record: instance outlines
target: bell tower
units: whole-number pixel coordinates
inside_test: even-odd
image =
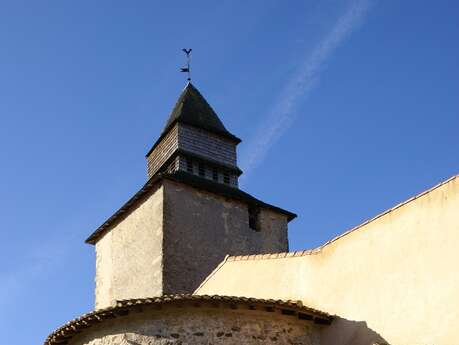
[[[237,165],[236,146],[242,141],[227,130],[215,112],[196,88],[189,82],[182,92],[166,123],[165,128],[146,155],[148,180],[126,203],[91,234],[86,242],[96,246],[96,271],[95,284],[96,309],[104,308],[122,299],[154,297],[166,294],[192,293],[227,255],[242,255],[272,253],[288,251],[287,225],[294,218],[295,214],[264,202],[239,189],[238,179],[242,172]]]
[[[182,171],[205,178],[212,181],[234,187],[238,187],[238,178],[242,172],[237,166],[236,146],[242,141],[227,130],[215,112],[196,88],[189,81],[179,98],[160,136],[146,156],[147,160],[147,171],[150,178],[159,172],[169,172]]]

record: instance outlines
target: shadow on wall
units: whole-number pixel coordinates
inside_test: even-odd
[[[378,333],[368,327],[365,321],[355,321],[349,320],[335,316],[335,317],[331,325],[327,327],[322,331],[321,338],[321,345],[389,345],[389,343]]]

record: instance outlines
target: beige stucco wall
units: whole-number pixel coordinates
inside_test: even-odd
[[[257,232],[249,228],[248,217],[248,208],[245,203],[223,197],[196,189],[183,184],[165,180],[163,183],[165,199],[164,209],[165,213],[164,255],[164,293],[192,293],[202,281],[221,261],[227,254],[238,255],[257,253],[282,252],[288,250],[287,229],[287,216],[265,209],[261,210],[260,217],[261,231]]]
[[[163,199],[163,189],[160,185],[152,194],[147,197],[123,219],[119,222],[96,243],[96,274],[95,305],[96,309],[107,307],[115,300],[158,296],[162,294],[162,253]]]
[[[157,188],[143,199],[96,242],[96,309],[110,306],[115,300],[159,296],[165,294],[193,292],[202,281],[221,261],[227,254],[236,255],[255,253],[282,252],[288,250],[287,229],[287,216],[268,210],[262,210],[260,214],[261,231],[257,232],[249,228],[247,205],[241,202],[225,198],[178,183],[167,180],[159,182]]]
[[[69,345],[147,345],[178,345],[182,344],[195,345],[262,345],[283,344],[320,345],[320,326],[314,324],[310,321],[299,320],[294,316],[289,316],[261,311],[251,311],[224,309],[196,308],[191,309],[171,307],[160,310],[148,310],[113,319],[87,329],[69,341]]]
[[[298,253],[282,258],[235,260],[230,258],[217,269],[196,293],[201,294],[223,294],[266,298],[301,299],[306,305],[340,316],[332,325],[324,331],[322,344],[347,345],[371,344],[376,341],[399,345],[447,345],[459,343],[459,278],[458,270],[459,256],[459,178],[456,177],[407,203],[388,212],[381,216],[309,254]]]

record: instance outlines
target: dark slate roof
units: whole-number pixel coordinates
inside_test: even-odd
[[[214,182],[198,176],[193,175],[186,172],[178,171],[173,173],[160,173],[155,175],[148,180],[146,184],[117,211],[88,237],[85,242],[91,244],[95,244],[100,237],[107,231],[109,231],[111,226],[116,223],[124,217],[129,214],[132,209],[141,202],[148,193],[156,188],[162,179],[166,179],[185,184],[195,188],[199,189],[225,197],[241,201],[253,206],[264,208],[283,214],[287,217],[289,222],[298,216],[296,214],[275,206],[263,202],[237,188]]]
[[[179,98],[164,128],[162,133],[166,133],[176,122],[181,122],[219,134],[239,141],[241,141],[230,133],[225,127],[215,112],[198,90],[190,83],[188,83]]]
[[[203,129],[231,140],[237,143],[241,143],[241,139],[230,133],[225,127],[215,112],[198,90],[189,82],[179,97],[176,104],[171,113],[159,138],[147,154],[148,156],[170,129],[178,122],[190,125],[198,128]]]
[[[94,326],[98,326],[113,319],[125,316],[133,312],[137,314],[154,309],[157,312],[161,312],[160,307],[167,305],[194,308],[205,306],[232,310],[239,307],[243,307],[249,311],[273,312],[277,310],[286,317],[293,317],[303,320],[323,325],[330,325],[334,317],[324,312],[311,308],[302,305],[301,301],[288,301],[269,299],[261,299],[231,296],[182,294],[180,295],[167,295],[159,297],[132,299],[116,301],[116,305],[87,313],[67,323],[56,330],[48,336],[43,345],[50,345],[67,344],[70,339],[77,335]]]

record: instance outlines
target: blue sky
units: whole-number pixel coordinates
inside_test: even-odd
[[[39,344],[50,331],[70,319],[93,308],[94,248],[83,243],[85,238],[135,192],[146,180],[144,155],[158,135],[186,80],[177,70],[185,62],[181,48],[193,47],[193,82],[213,106],[229,130],[243,139],[239,149],[240,164],[247,173],[242,182],[243,189],[266,201],[298,213],[299,217],[289,225],[291,250],[313,248],[369,218],[459,172],[458,138],[459,122],[459,21],[458,1],[373,1],[368,0],[277,1],[135,1],[13,1],[0,3],[0,159],[0,197],[2,244],[0,329],[4,344]]]

